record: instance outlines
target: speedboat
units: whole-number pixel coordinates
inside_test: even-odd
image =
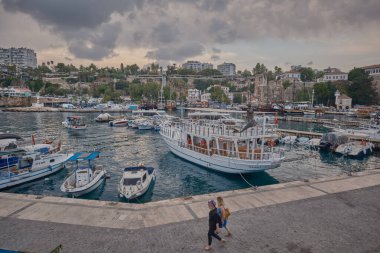
[[[128,121],[130,120],[123,118],[125,119],[121,119],[110,121],[109,124],[111,127],[123,127],[128,126]]]
[[[368,155],[369,155],[373,152],[374,148],[374,144],[363,140],[364,141],[359,141],[349,142],[338,146],[335,151],[338,154],[352,157],[356,158],[361,157]]]
[[[89,153],[79,152],[70,157],[68,161],[76,162],[76,168],[64,181],[60,188],[61,191],[70,195],[76,197],[86,194],[94,190],[100,186],[104,181],[106,177],[106,170],[102,166],[96,165],[91,164],[91,161],[99,157],[100,152],[95,152]],[[79,167],[79,162],[89,162],[86,166]]]
[[[62,122],[63,126],[71,130],[83,130],[87,129],[87,125],[84,122],[83,117],[79,116],[68,116],[64,122]]]
[[[148,190],[150,185],[155,179],[155,169],[152,167],[146,167],[141,165],[134,167],[128,167],[124,169],[122,177],[119,183],[118,190],[121,197],[124,197],[129,200],[137,198],[143,195]]]

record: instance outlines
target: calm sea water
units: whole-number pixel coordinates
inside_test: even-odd
[[[86,113],[82,115],[89,126],[87,130],[80,132],[70,132],[63,128],[61,123],[69,113],[11,113],[1,112],[0,132],[8,131],[19,134],[28,140],[33,133],[37,140],[41,140],[44,136],[62,139],[63,149],[72,152],[97,150],[101,151],[101,156],[95,163],[105,166],[111,174],[111,178],[106,180],[105,184],[82,198],[116,201],[124,201],[118,198],[117,186],[123,167],[135,165],[142,162],[147,166],[153,166],[157,171],[157,179],[155,184],[138,202],[154,201],[178,197],[245,188],[255,185],[259,186],[284,182],[322,177],[332,175],[337,175],[349,171],[357,171],[374,168],[380,163],[380,157],[378,153],[368,158],[360,160],[354,160],[327,154],[306,150],[302,147],[298,148],[285,147],[287,151],[287,160],[278,168],[264,172],[256,173],[243,176],[250,183],[248,184],[238,175],[231,175],[214,172],[195,165],[179,158],[171,153],[158,133],[153,131],[142,131],[125,128],[111,128],[105,123],[97,123],[93,120],[99,113]],[[8,189],[7,192],[60,196],[66,196],[58,189],[67,175],[74,168],[71,164],[64,169],[49,177]],[[292,122],[280,122],[280,127],[294,129],[321,132],[327,131],[321,125]]]

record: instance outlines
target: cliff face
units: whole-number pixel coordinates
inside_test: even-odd
[[[0,97],[0,107],[28,107],[32,105],[32,97]]]

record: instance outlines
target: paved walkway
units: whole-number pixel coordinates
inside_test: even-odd
[[[216,196],[215,194],[197,196],[187,199],[176,199],[149,203],[144,205],[62,198],[0,193],[0,248],[33,252],[48,252],[62,243],[64,252],[200,252],[207,241],[207,200]],[[242,190],[225,192],[218,194],[225,197],[226,203],[233,212],[230,221],[234,236],[224,245],[214,242],[216,252],[374,252],[380,252],[380,170],[361,172],[351,177],[344,176],[307,182],[297,182],[261,187],[256,191],[246,189]]]

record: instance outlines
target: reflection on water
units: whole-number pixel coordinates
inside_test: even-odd
[[[199,194],[245,188],[250,186],[238,175],[229,175],[208,170],[174,156],[169,150],[157,131],[142,131],[125,128],[112,128],[104,123],[95,123],[94,118],[99,114],[95,113],[82,114],[89,126],[87,130],[81,131],[69,131],[63,128],[61,123],[69,113],[1,113],[0,131],[9,131],[19,134],[27,139],[34,133],[37,140],[46,136],[61,139],[64,151],[71,152],[99,150],[101,154],[100,159],[95,160],[97,164],[103,165],[111,174],[111,178],[95,191],[82,198],[118,201],[124,201],[118,197],[117,186],[124,167],[135,165],[142,162],[146,165],[156,168],[156,181],[144,196],[134,202],[138,203]],[[355,171],[375,167],[380,160],[378,156],[374,156],[360,160],[353,160],[328,154],[321,154],[315,151],[311,152],[302,148],[291,148],[287,154],[288,162],[284,162],[278,169],[243,176],[250,184],[258,186],[290,181],[340,174],[344,171]],[[7,190],[9,192],[61,196],[65,196],[59,189],[66,176],[74,168],[73,164],[68,164],[66,168],[47,178],[27,183]],[[286,122],[280,122],[280,127],[319,132],[327,131],[322,126],[308,123]]]

